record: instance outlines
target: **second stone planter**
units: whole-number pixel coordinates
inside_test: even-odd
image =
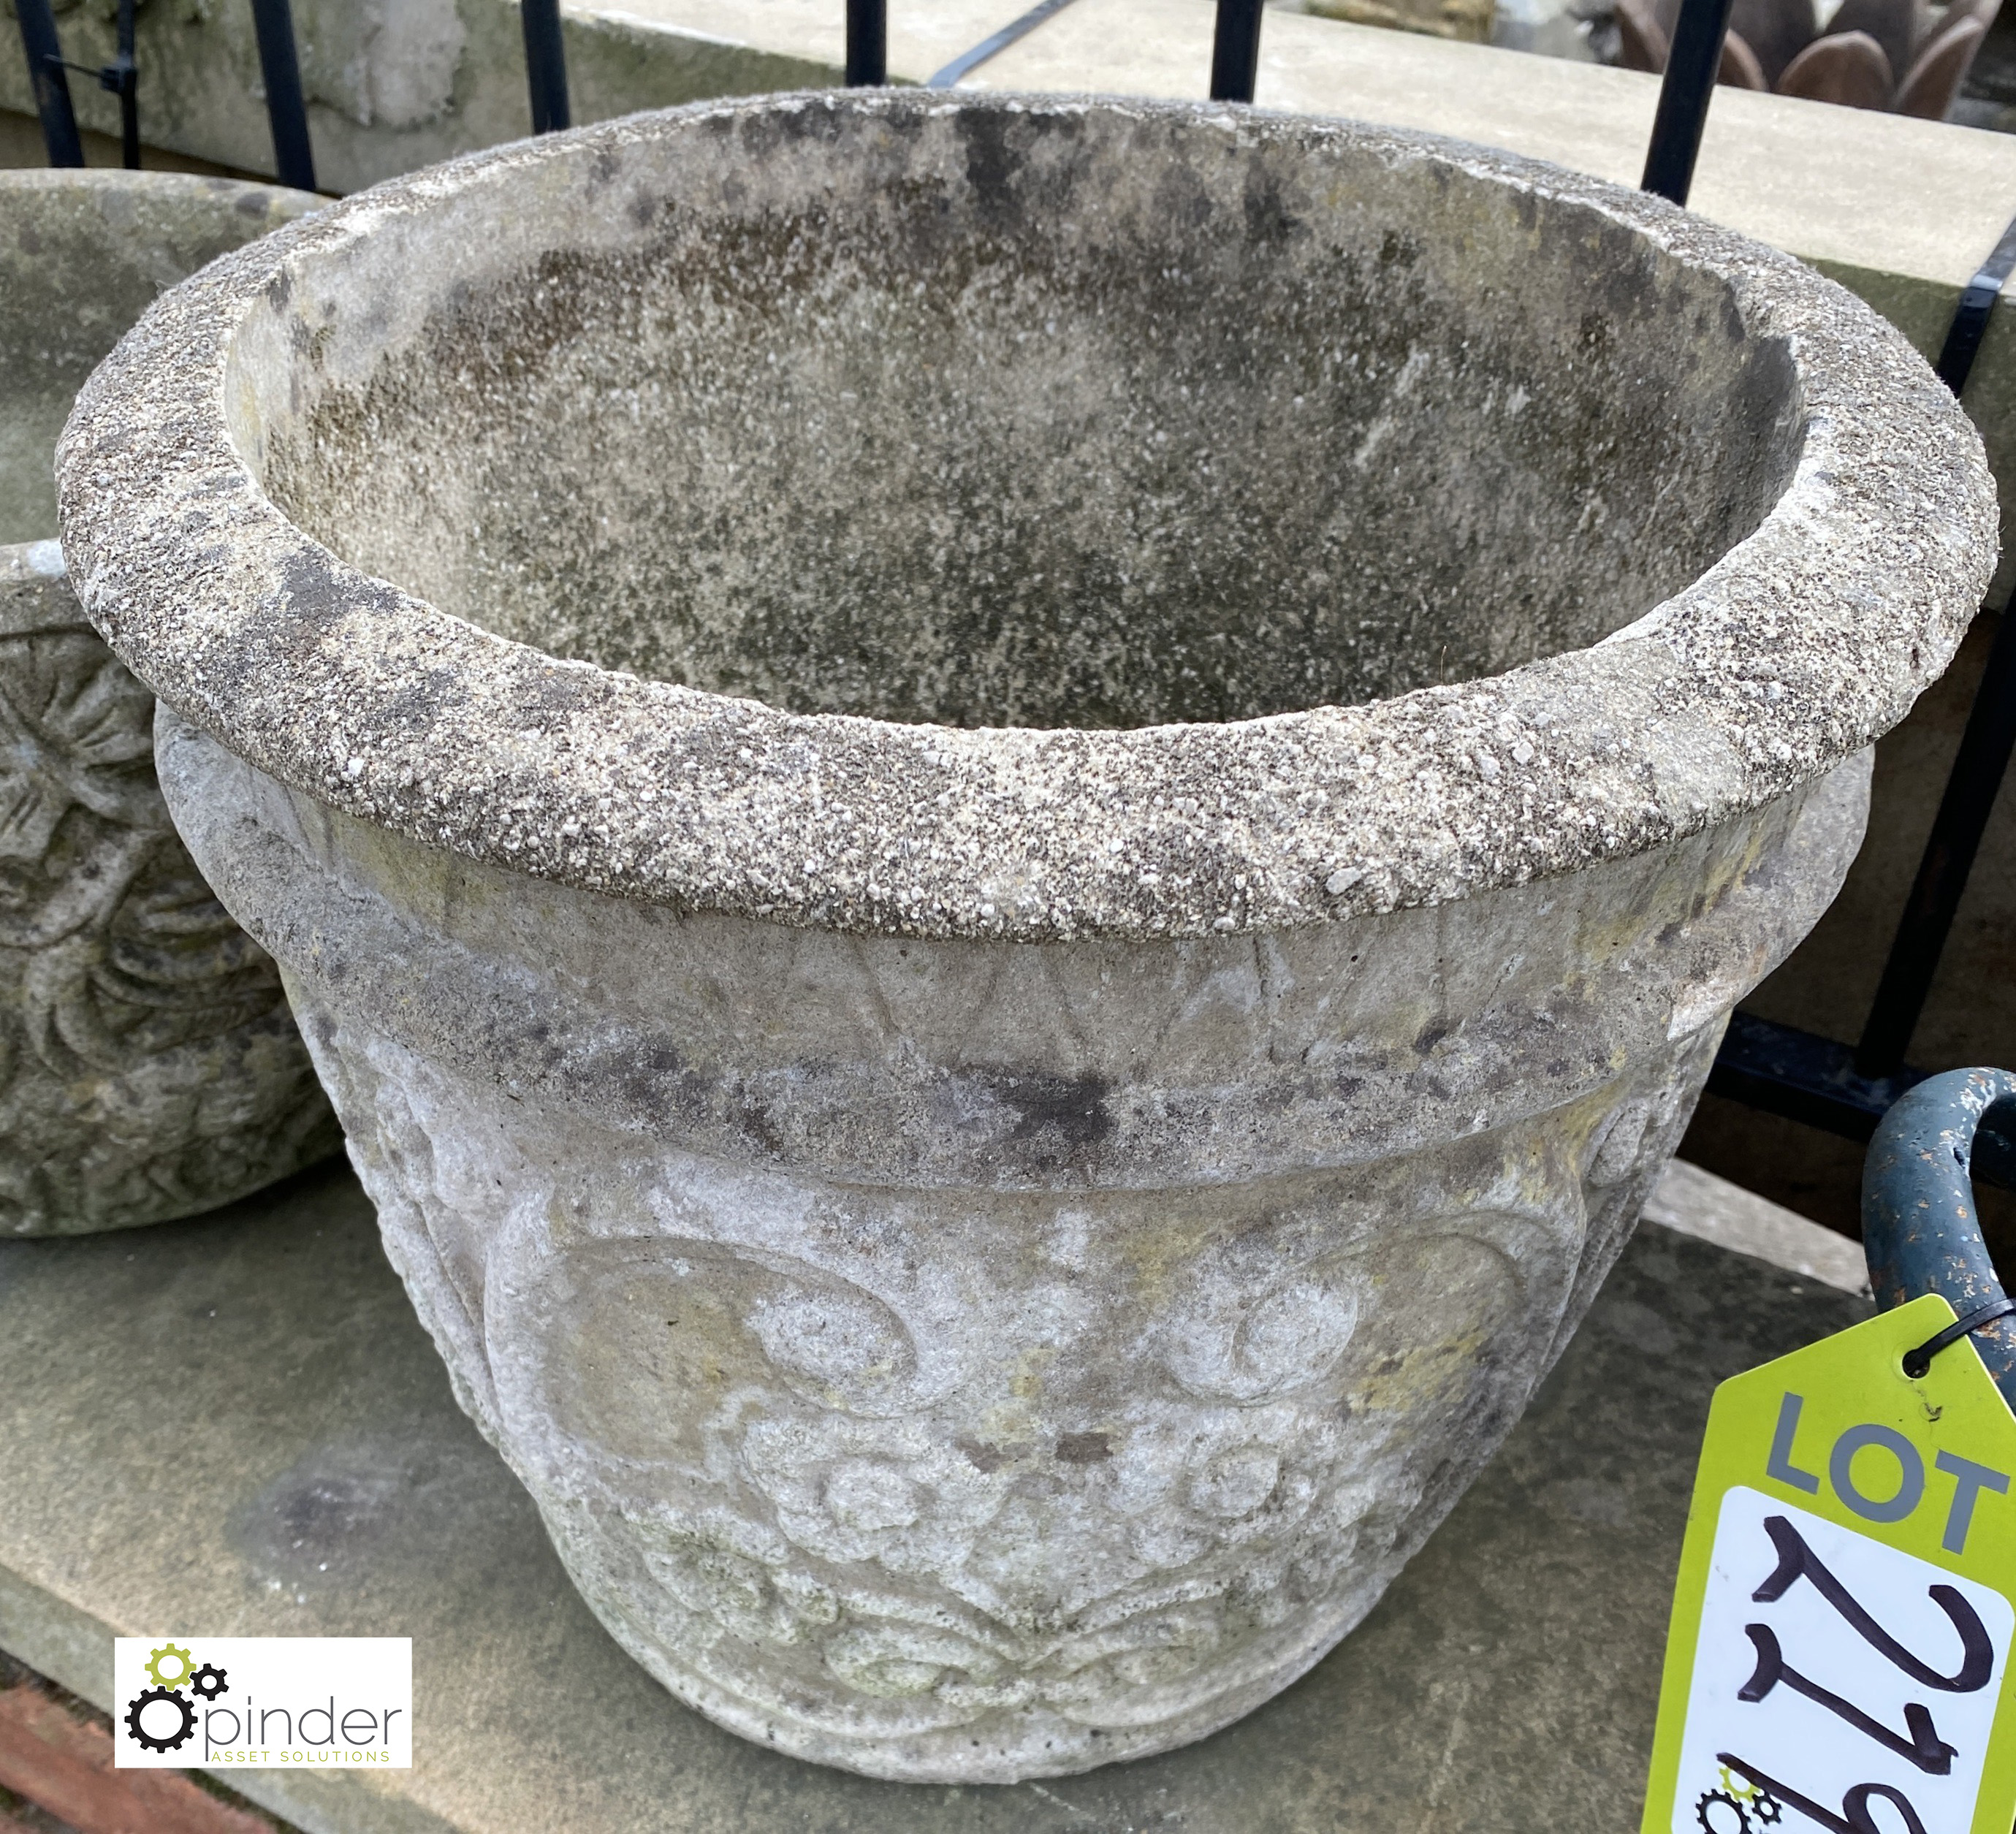
[[[1467,147],[1213,107],[832,94],[713,106],[548,138],[381,188],[210,272],[154,311],[87,391],[62,451],[64,539],[100,628],[162,698],[162,776],[196,858],[281,967],[398,1266],[470,1411],[527,1483],[574,1579],[616,1636],[685,1701],[779,1749],[891,1778],[992,1782],[1078,1769],[1196,1739],[1278,1691],[1356,1624],[1496,1447],[1581,1315],[1686,1120],[1728,1012],[1825,906],[1859,837],[1869,746],[1945,663],[1988,575],[1993,498],[1972,430],[1899,337],[1808,269],[1636,195]]]
[[[153,698],[108,651],[76,603],[57,545],[52,448],[78,386],[154,298],[212,259],[321,206],[308,194],[233,181],[152,172],[27,170],[0,172],[0,1235],[81,1233],[175,1219],[228,1203],[336,1150],[340,1137],[288,1012],[273,964],[217,904],[175,833],[152,767]]]

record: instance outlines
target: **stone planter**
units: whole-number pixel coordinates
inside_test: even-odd
[[[152,768],[153,698],[114,659],[84,618],[67,580],[58,545],[52,451],[78,386],[157,295],[214,257],[320,206],[322,200],[265,186],[175,174],[23,170],[0,173],[0,1235],[74,1233],[165,1221],[228,1202],[333,1150],[339,1135],[294,1030],[272,964],[216,904],[174,832]]]
[[[370,192],[216,267],[150,314],[84,395],[59,455],[66,545],[99,627],[160,696],[163,780],[196,858],[282,969],[398,1264],[470,1411],[528,1485],[575,1580],[617,1638],[685,1702],[779,1749],[891,1778],[994,1781],[1071,1771],[1194,1739],[1276,1692],[1355,1624],[1496,1446],[1579,1318],[1680,1131],[1729,1010],[1826,905],[1861,832],[1869,746],[1946,663],[1987,577],[1995,505],[1974,432],[1897,335],[1802,266],[1634,194],[1472,148],[1204,106],[831,94],[706,106],[505,149]]]

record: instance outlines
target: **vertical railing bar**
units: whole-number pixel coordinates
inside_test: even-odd
[[[1860,1073],[1886,1076],[1901,1067],[1921,1014],[2016,741],[2016,614],[2005,599],[1998,631],[1856,1051],[1856,1064]],[[1997,301],[2016,264],[2016,219],[2012,221],[1961,294],[1937,361],[1937,372],[1957,398],[1962,394]]]
[[[278,177],[283,184],[308,192],[315,189],[315,178],[294,31],[289,0],[251,0]]]
[[[879,87],[887,84],[887,0],[847,0],[844,82],[849,87]]]
[[[564,130],[571,126],[571,109],[559,0],[521,0],[521,22],[525,51],[532,127],[535,135]]]
[[[1957,398],[1963,394],[1993,311],[2012,272],[2016,272],[2016,219],[2006,226],[2000,239],[1963,292],[1935,365],[1936,373]]]
[[[1217,0],[1209,93],[1211,100],[1251,103],[1255,92],[1262,8],[1262,0]]]
[[[1038,0],[1038,3],[986,38],[941,67],[927,80],[926,87],[942,89],[952,88],[973,71],[1035,30],[1075,2],[1071,0]]]
[[[1918,1078],[1905,1062],[2016,746],[2016,610],[2005,597],[1997,631],[1857,1046],[1852,1053],[1830,1041],[1738,1012],[1719,1058],[1709,1087],[1769,1111],[1792,1115],[1801,1102],[1830,1111],[1844,1101],[1874,1113],[1894,1096],[1890,1086]],[[2003,288],[2016,268],[2016,220],[2012,220],[1963,292],[1943,341],[1935,372],[1957,397],[1962,394]]]
[[[1640,188],[1683,207],[1687,203],[1730,20],[1733,0],[1682,0],[1662,84]]]
[[[17,17],[49,165],[55,167],[81,167],[85,163],[49,0],[16,0]]]
[[[1921,1016],[2016,743],[2016,613],[2005,602],[1997,632],[1856,1052],[1856,1070],[1867,1077],[1888,1075],[1902,1066]]]

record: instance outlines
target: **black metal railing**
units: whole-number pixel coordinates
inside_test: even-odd
[[[1854,1046],[1740,1011],[1733,1019],[1708,1083],[1708,1091],[1855,1141],[1867,1141],[1888,1107],[1931,1073],[1906,1062],[2016,742],[2016,621],[2006,594],[1996,609],[2001,619],[1859,1042]],[[1957,397],[1962,396],[1993,310],[2016,262],[2016,222],[2012,222],[1963,293],[1944,342],[1936,371]],[[1974,1146],[1975,1176],[2006,1189],[2016,1189],[2016,1129],[2006,1129],[1998,1113],[1983,1122]]]
[[[118,0],[117,51],[112,62],[100,67],[73,64],[63,58],[49,0],[16,0],[17,18],[48,160],[52,167],[81,167],[86,163],[67,78],[70,71],[88,75],[120,99],[123,165],[137,170],[140,164],[137,95],[137,66],[135,53],[135,0]]]
[[[1683,0],[1671,45],[1640,186],[1682,207],[1687,203],[1726,41],[1733,0]]]
[[[564,130],[571,125],[571,112],[558,0],[521,0],[521,23],[526,56],[532,128],[535,134]]]
[[[293,25],[289,0],[251,0],[277,174],[281,183],[309,192],[317,188]]]
[[[2016,624],[2003,600],[2001,622],[1871,1007],[1855,1047],[1741,1011],[1734,1016],[1707,1085],[1710,1092],[1850,1139],[1867,1141],[1887,1109],[1928,1074],[1905,1062],[2016,741]],[[1685,205],[1727,31],[1731,0],[1683,0],[1665,76],[1642,187]],[[2016,262],[2016,222],[2012,222],[1961,297],[1945,340],[1936,371],[1957,397],[1961,397],[1993,308]],[[2005,1134],[1998,1118],[1982,1125],[1975,1149],[1975,1174],[1987,1182],[2016,1189],[2016,1134]]]
[[[111,62],[98,67],[69,63],[63,56],[49,0],[15,0],[17,18],[49,164],[60,167],[81,167],[86,162],[67,77],[71,71],[91,77],[119,99],[122,165],[138,170],[142,164],[138,99],[139,70],[136,40],[137,0],[117,0],[116,51]],[[282,182],[303,189],[315,189],[315,175],[289,0],[251,0],[279,178]]]

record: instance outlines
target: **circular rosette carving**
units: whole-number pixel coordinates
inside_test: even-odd
[[[1037,1688],[1022,1672],[1029,1650],[983,1614],[926,1585],[905,1591],[872,1569],[835,1567],[810,1558],[773,1527],[718,1505],[689,1511],[659,1507],[642,1513],[549,1499],[547,1520],[578,1579],[592,1600],[621,1599],[619,1620],[625,1641],[657,1670],[697,1680],[703,1695],[730,1696],[765,1714],[794,1714],[812,1700],[844,1700],[847,1715],[860,1727],[891,1736],[962,1724],[992,1709],[1026,1703]]]
[[[1014,1480],[1008,1473],[982,1471],[929,1419],[877,1421],[828,1414],[809,1418],[776,1415],[749,1422],[740,1447],[740,1467],[773,1508],[779,1526],[794,1543],[815,1557],[838,1563],[873,1562],[887,1573],[959,1584],[981,1531],[994,1519]]]
[[[1317,1261],[1259,1292],[1217,1293],[1192,1307],[1186,1321],[1191,1329],[1172,1330],[1165,1362],[1184,1388],[1193,1393],[1251,1404],[1320,1379],[1335,1366],[1351,1341],[1366,1298],[1366,1275],[1353,1255]],[[1227,1268],[1228,1281],[1238,1277]]]
[[[1586,1182],[1600,1192],[1630,1177],[1640,1163],[1647,1131],[1655,1123],[1654,1101],[1642,1097],[1635,1097],[1620,1102],[1600,1124],[1593,1136]]]
[[[645,1567],[682,1617],[675,1640],[696,1656],[725,1637],[776,1652],[818,1644],[838,1620],[841,1608],[836,1591],[816,1576],[791,1564],[789,1549],[776,1534],[722,1510],[713,1510],[697,1519],[649,1523],[639,1530]]]
[[[1485,1207],[1427,1215],[1411,1228],[1359,1231],[1281,1212],[1197,1255],[1143,1346],[1171,1379],[1159,1402],[1142,1407],[1111,1473],[1113,1506],[1126,1520],[1132,1555],[1162,1579],[1241,1584],[1257,1598],[1263,1567],[1284,1596],[1319,1601],[1332,1588],[1368,1506],[1369,1480],[1399,1510],[1382,1512],[1373,1540],[1382,1547],[1408,1534],[1402,1519],[1420,1505],[1433,1512],[1496,1444],[1536,1379],[1573,1271],[1579,1230],[1569,1219]]]
[[[1319,1494],[1348,1459],[1348,1426],[1330,1409],[1278,1403],[1264,1408],[1209,1408],[1184,1404],[1143,1405],[1110,1470],[1105,1495],[1113,1526],[1139,1573],[1200,1572],[1208,1566],[1222,1579],[1236,1569],[1211,1558],[1238,1550],[1237,1565],[1251,1559],[1255,1550],[1291,1536]]]
[[[1584,1181],[1597,1202],[1608,1192],[1658,1168],[1672,1153],[1721,1037],[1721,1027],[1715,1025],[1682,1040],[1652,1068],[1653,1073],[1640,1073],[1638,1087],[1620,1089],[1588,1137]]]
[[[956,1723],[989,1707],[1006,1705],[1032,1690],[1013,1683],[1011,1661],[955,1629],[934,1623],[887,1618],[851,1624],[826,1645],[825,1660],[833,1675],[858,1693],[890,1700],[908,1701],[935,1696],[931,1718],[941,1723]]]
[[[1185,1393],[1200,1399],[1254,1405],[1323,1380],[1337,1365],[1352,1342],[1371,1291],[1355,1230],[1339,1230],[1334,1214],[1308,1216],[1286,1210],[1265,1215],[1210,1243],[1183,1265],[1172,1300],[1154,1332],[1153,1354]]]
[[[891,1412],[905,1405],[915,1379],[916,1355],[909,1332],[890,1307],[861,1287],[794,1258],[690,1238],[623,1238],[571,1244],[553,1265],[492,1282],[488,1332],[507,1430],[524,1443],[559,1439],[548,1448],[563,1469],[571,1451],[603,1465],[676,1465],[716,1484],[726,1481],[746,1422],[769,1418]],[[499,1310],[523,1307],[516,1320]]]
[[[1538,1219],[1502,1210],[1483,1210],[1427,1217],[1413,1229],[1348,1232],[1341,1245],[1334,1220],[1286,1213],[1271,1217],[1198,1254],[1186,1269],[1175,1301],[1152,1332],[1152,1353],[1186,1395],[1251,1408],[1315,1392],[1395,1398],[1404,1390],[1423,1402],[1463,1372],[1499,1327],[1525,1308],[1534,1271],[1549,1286],[1548,1269],[1521,1264],[1561,1260],[1550,1241],[1557,1232]],[[1240,1488],[1228,1476],[1226,1494]]]
[[[1340,1359],[1333,1374],[1354,1412],[1412,1418],[1442,1416],[1476,1386],[1500,1381],[1506,1363],[1517,1361],[1528,1344],[1529,1313],[1550,1310],[1539,1301],[1550,1291],[1557,1304],[1572,1266],[1565,1244],[1557,1246],[1531,1217],[1495,1210],[1427,1219],[1418,1232],[1384,1239],[1357,1260],[1366,1282],[1365,1311],[1348,1355]]]
[[[152,767],[152,697],[88,628],[62,628],[0,638],[0,948],[18,1027],[9,1057],[25,1048],[54,1076],[111,1070],[254,1022],[281,1002],[274,966],[225,914],[173,834]]]
[[[171,826],[152,766],[153,698],[88,627],[80,624],[0,637],[0,860],[38,865],[49,855],[58,830],[74,807],[117,826],[165,833]]]

